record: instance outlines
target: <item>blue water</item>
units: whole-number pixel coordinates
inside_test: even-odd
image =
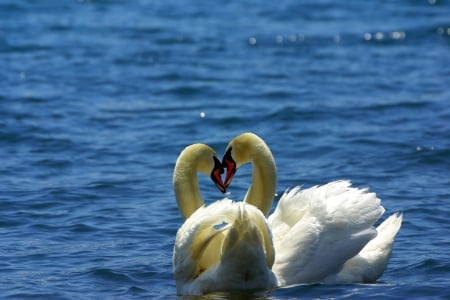
[[[208,143],[222,154],[229,140],[241,132],[252,131],[263,137],[274,152],[279,172],[278,192],[300,184],[306,187],[338,179],[350,179],[357,187],[369,187],[382,199],[387,215],[402,210],[405,220],[398,235],[387,270],[376,285],[302,285],[252,295],[220,294],[215,298],[249,299],[368,298],[404,299],[445,298],[450,296],[450,4],[449,0],[357,1],[308,0],[264,1],[126,1],[108,0],[52,1],[1,0],[0,11],[0,298],[23,299],[176,299],[171,260],[174,237],[182,221],[172,191],[172,172],[177,155],[186,145],[196,142]],[[250,168],[243,168],[236,176],[228,197],[241,200],[249,183]],[[206,177],[199,180],[204,198],[209,202],[223,197]]]

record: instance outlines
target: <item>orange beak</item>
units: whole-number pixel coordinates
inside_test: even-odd
[[[229,148],[222,160],[222,166],[227,169],[225,182],[225,186],[227,189],[230,184],[236,172],[236,164],[231,155],[231,148]]]
[[[215,157],[214,156],[215,165],[211,173],[211,178],[212,180],[215,184],[218,189],[223,193],[227,192],[226,191],[226,187],[223,182],[222,179],[221,174],[225,173],[224,172],[224,168],[222,166],[221,162]]]

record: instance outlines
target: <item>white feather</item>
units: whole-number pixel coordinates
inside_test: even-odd
[[[272,269],[281,285],[330,281],[330,278],[339,272],[347,261],[356,256],[365,246],[370,248],[360,254],[373,252],[373,248],[378,249],[382,247],[391,249],[394,235],[399,230],[389,230],[389,232],[395,232],[390,240],[390,244],[385,241],[388,239],[373,239],[377,236],[377,230],[372,226],[384,212],[379,200],[374,193],[370,193],[367,189],[359,189],[351,187],[350,181],[335,181],[322,186],[317,186],[303,190],[298,187],[284,193],[275,210],[268,220],[273,236],[276,256],[274,265]],[[384,269],[388,260],[376,260],[371,268]],[[371,239],[374,245],[369,247]],[[390,228],[387,223],[385,227]],[[383,232],[380,227],[378,231]],[[400,227],[401,219],[398,223]],[[340,277],[344,279],[344,275]]]
[[[396,213],[387,218],[386,220],[377,227],[378,234],[375,238],[368,242],[366,246],[356,256],[349,260],[344,264],[343,268],[338,274],[329,276],[323,282],[332,283],[346,283],[369,282],[375,282],[383,273],[387,266],[389,259],[390,258],[395,237],[401,227],[402,219],[402,214]]]
[[[198,295],[215,291],[267,289],[277,285],[276,279],[271,270],[274,258],[274,253],[271,234],[265,218],[259,210],[251,205],[242,202],[236,203],[228,199],[224,199],[213,203],[206,207],[202,207],[189,217],[179,230],[176,237],[173,260],[174,270],[178,294],[189,295]]]

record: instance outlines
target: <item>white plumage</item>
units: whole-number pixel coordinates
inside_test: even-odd
[[[401,226],[402,214],[394,214],[386,220],[377,228],[373,226],[385,211],[375,193],[352,187],[351,181],[337,181],[303,190],[299,187],[286,191],[280,199],[275,210],[267,219],[272,232],[275,251],[275,260],[272,270],[275,274],[280,286],[304,283],[335,283],[374,282],[381,276],[385,269],[391,253],[394,239]],[[227,166],[226,187],[230,184],[238,167],[246,163],[253,163],[252,183],[243,202],[252,203],[267,215],[275,195],[277,173],[274,158],[269,148],[261,138],[251,133],[244,133],[233,139],[228,145],[222,163]]]
[[[381,275],[385,268],[389,257],[393,239],[399,228],[400,220],[395,228],[390,229],[390,240],[386,236],[384,228],[391,228],[390,222],[376,229],[372,226],[385,211],[375,194],[363,189],[352,188],[350,181],[335,181],[322,186],[317,186],[303,190],[298,187],[286,192],[281,198],[273,214],[269,217],[268,222],[272,231],[276,256],[274,265],[272,269],[276,275],[280,285],[289,285],[299,283],[330,282],[373,282]],[[380,255],[372,255],[374,248],[378,251]],[[371,259],[372,264],[362,263]],[[380,249],[390,249],[384,252]]]
[[[200,194],[196,173],[201,172],[209,175],[220,189],[225,189],[220,176],[223,169],[215,151],[207,145],[201,144],[194,144],[184,149],[177,160],[174,173],[174,189],[180,212],[187,219],[178,231],[176,237],[173,256],[173,266],[178,295],[198,295],[211,292],[237,290],[267,289],[277,285],[275,276],[271,270],[274,260],[274,251],[271,233],[265,217],[258,208],[243,202],[236,203],[228,199],[219,200],[209,205],[205,206]]]
[[[215,202],[206,207],[202,207],[189,217],[179,230],[176,238],[173,261],[178,294],[189,295],[197,295],[215,291],[246,290],[261,290],[276,286],[276,279],[271,269],[274,259],[274,253],[271,234],[265,218],[259,210],[251,205],[240,202],[236,203],[228,199],[223,199]]]
[[[284,193],[272,214],[266,219],[274,198],[277,174],[274,160],[270,150],[261,138],[247,132],[230,141],[222,163],[218,162],[216,152],[207,145],[197,144],[187,147],[178,158],[174,174],[174,190],[180,210],[186,220],[177,233],[174,249],[173,263],[178,295],[196,295],[220,291],[247,290],[266,290],[274,287],[305,283],[341,283],[374,282],[382,275],[388,263],[395,237],[401,227],[402,215],[398,213],[391,216],[375,229],[374,225],[385,211],[375,193],[352,187],[350,181],[336,181],[306,189],[296,187]],[[252,183],[243,202],[234,202],[228,199],[219,200],[205,207],[198,186],[196,173],[201,172],[211,176],[217,187],[223,192],[231,182],[238,167],[250,161],[253,165]],[[223,172],[223,166],[228,167],[224,184],[220,176]]]

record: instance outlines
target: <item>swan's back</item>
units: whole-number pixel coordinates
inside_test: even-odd
[[[265,218],[259,210],[251,205],[240,202],[236,203],[225,198],[208,206],[199,208],[183,225],[178,231],[175,244],[173,261],[178,294],[200,294],[217,291],[260,289],[266,289],[272,287],[276,284],[276,279],[271,270],[274,260],[274,251],[271,234]]]

